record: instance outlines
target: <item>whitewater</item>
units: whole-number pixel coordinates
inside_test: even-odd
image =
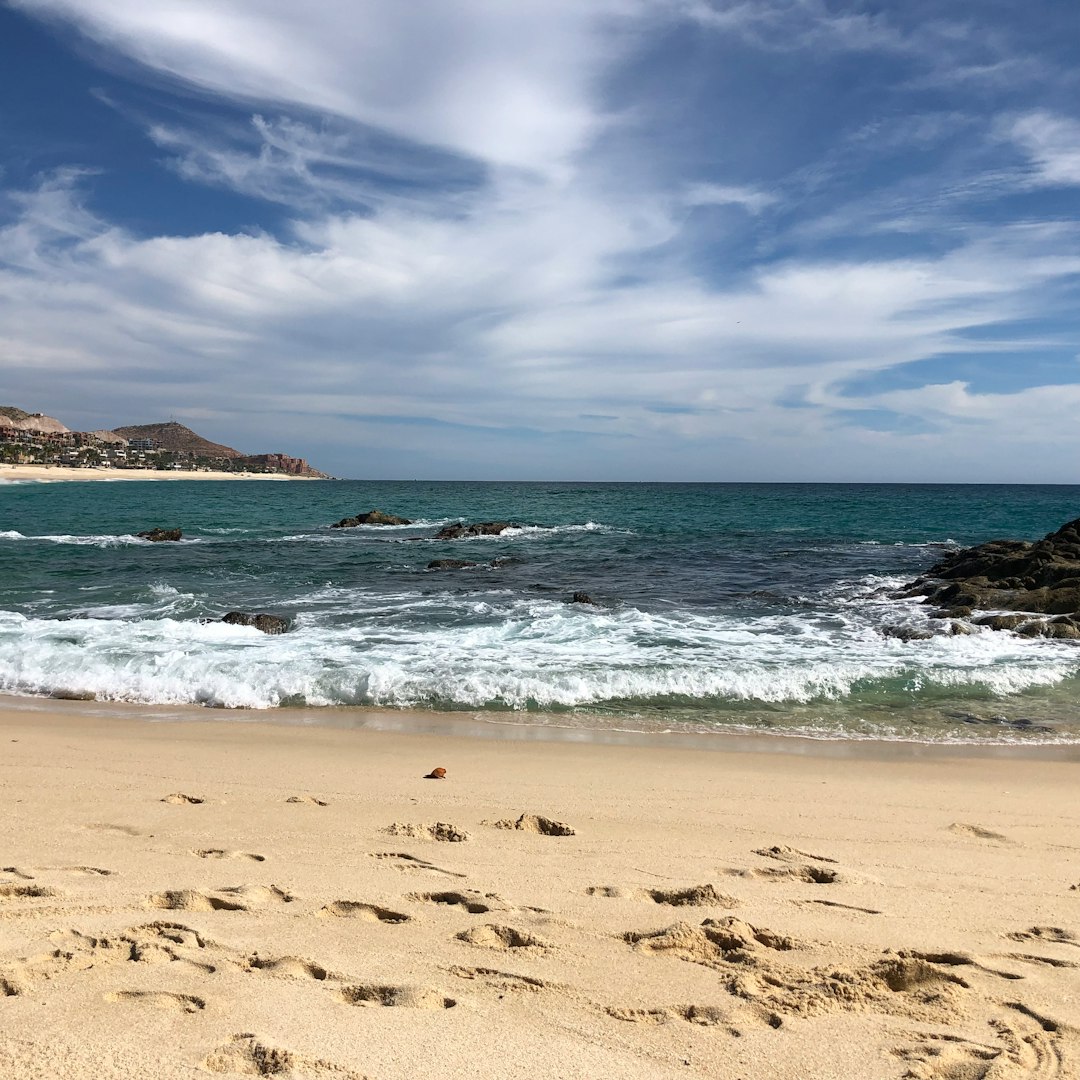
[[[930,625],[927,607],[892,594],[949,549],[999,536],[1033,539],[1080,514],[1080,488],[1031,486],[520,484],[337,481],[302,485],[177,483],[19,485],[0,490],[0,692],[231,709],[424,709],[527,724],[651,731],[757,731],[814,737],[963,742],[1079,742],[1080,646],[973,627],[971,633],[907,639]],[[228,610],[263,611],[286,617],[291,629],[278,637],[219,622]],[[440,542],[433,535],[448,522],[513,521],[502,535]],[[413,525],[330,529],[332,521],[375,508],[412,519]],[[181,543],[150,543],[132,534],[155,526],[183,528]],[[475,565],[429,570],[430,562],[449,558]],[[595,603],[572,603],[575,592],[587,592]]]

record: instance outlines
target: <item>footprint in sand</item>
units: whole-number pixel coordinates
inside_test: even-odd
[[[1,883],[0,888],[0,901],[11,899],[28,899],[54,897],[61,895],[58,890],[46,886],[9,883]]]
[[[91,866],[68,866],[59,868],[66,872],[92,876],[104,877],[116,875],[117,871]]]
[[[804,900],[795,900],[791,902],[801,906],[808,905],[818,905],[871,915],[880,915],[884,913],[879,910],[841,903],[836,901],[821,899],[808,899]]]
[[[550,943],[526,933],[507,926],[492,924],[485,925],[468,929],[455,935],[456,939],[480,947],[501,950],[527,950],[544,953],[554,948]]]
[[[572,836],[576,834],[575,829],[565,823],[537,815],[529,814],[522,814],[518,819],[505,819],[494,821],[485,821],[481,823],[490,827],[505,830],[521,831],[548,836]]]
[[[1064,1077],[1066,1064],[1062,1046],[1061,1025],[1023,1003],[1005,1001],[1001,1006],[1020,1016],[1023,1020],[1010,1019],[1007,1013],[994,1017],[988,1022],[994,1042],[974,1041],[952,1033],[909,1032],[909,1044],[893,1048],[892,1054],[910,1065],[904,1076],[917,1080],[986,1080],[991,1078]]]
[[[388,865],[399,871],[426,872],[458,878],[466,878],[466,874],[452,871],[439,867],[425,860],[411,854],[399,852],[371,852],[370,856],[377,859],[386,861]]]
[[[737,1037],[741,1035],[741,1029],[732,1022],[733,1018],[730,1012],[716,1006],[687,1005],[655,1008],[629,1008],[614,1006],[606,1006],[603,1010],[608,1016],[624,1022],[654,1024],[665,1024],[675,1021],[683,1021],[701,1026],[725,1028],[729,1034]]]
[[[328,801],[323,800],[311,795],[303,795],[299,796],[291,796],[284,801],[289,804],[295,804],[312,805],[321,807],[325,807],[329,805]]]
[[[811,884],[825,885],[838,883],[845,880],[838,871],[830,868],[806,864],[777,867],[753,868],[729,868],[726,872],[734,876],[762,878],[769,880],[793,880]]]
[[[250,971],[257,971],[277,978],[298,979],[317,981],[324,981],[332,977],[326,968],[314,962],[295,956],[286,956],[274,958],[261,958],[256,954],[248,959],[243,966]]]
[[[244,859],[261,863],[266,861],[266,857],[259,854],[235,850],[219,849],[214,848],[210,849],[196,849],[190,853],[202,859]]]
[[[948,967],[970,967],[976,970],[1010,981],[1022,981],[1025,976],[1012,972],[1004,971],[986,966],[978,961],[975,957],[968,953],[947,951],[943,952],[929,952],[911,949],[898,951],[896,955],[903,959],[912,959],[924,961],[931,964]]]
[[[1051,957],[1047,957],[1034,954],[1014,953],[1003,954],[1005,958],[1027,963],[1061,969],[1080,969],[1080,964],[1074,962]]]
[[[100,936],[89,935],[73,929],[55,931],[47,936],[54,948],[48,955],[26,962],[24,966],[30,978],[52,979],[66,973],[127,963],[186,964],[205,974],[214,973],[223,960],[231,960],[230,951],[205,938],[196,931],[179,923],[155,922]]]
[[[463,892],[436,892],[407,894],[405,899],[442,905],[461,907],[470,914],[483,914],[493,910],[491,901],[498,905],[498,910],[507,910],[507,904],[495,894],[482,894],[474,890]]]
[[[396,822],[381,830],[386,834],[394,836],[454,843],[468,841],[470,838],[468,833],[449,823],[439,822],[432,824],[413,824]]]
[[[226,1044],[213,1051],[204,1061],[204,1068],[211,1072],[263,1077],[302,1077],[306,1080],[366,1080],[360,1074],[324,1060],[305,1057],[282,1048],[274,1047],[263,1042],[252,1033],[238,1033]]]
[[[948,831],[967,837],[1004,843],[1012,843],[1007,836],[976,824],[964,823],[953,823],[948,827]]]
[[[478,980],[484,982],[489,988],[502,991],[521,992],[537,992],[548,990],[563,989],[560,985],[535,977],[483,967],[452,966],[448,971],[456,977],[468,980]]]
[[[1002,1048],[948,1034],[924,1033],[911,1033],[913,1043],[893,1048],[890,1052],[909,1066],[904,1075],[912,1080],[949,1080],[953,1078],[983,1080],[995,1067],[994,1063],[1004,1052]]]
[[[204,798],[177,792],[163,797],[160,801],[167,804],[176,805],[200,805],[206,802]]]
[[[34,880],[33,875],[29,874],[14,866],[10,866],[0,868],[0,872],[7,874],[25,881]]]
[[[1031,942],[1038,941],[1069,945],[1080,948],[1080,940],[1074,932],[1059,927],[1036,926],[1024,931],[1011,932],[1006,935],[1010,939],[1023,942]]]
[[[272,903],[290,903],[296,898],[275,886],[241,885],[217,890],[213,893],[203,893],[192,889],[170,890],[150,896],[147,901],[148,907],[169,910],[200,911],[246,911]]]
[[[457,1003],[455,999],[446,996],[432,988],[369,984],[357,984],[343,987],[339,993],[339,999],[350,1005],[365,1007],[400,1007],[431,1010],[454,1008]]]
[[[131,826],[108,823],[88,823],[83,827],[89,830],[108,832],[119,834],[131,837],[138,837],[146,835],[142,830]]]
[[[737,906],[739,902],[735,897],[721,893],[711,884],[666,889],[656,888],[625,888],[617,886],[593,886],[586,889],[586,895],[612,898],[649,900],[657,904],[671,906],[715,906],[729,908]]]
[[[159,921],[98,937],[84,934],[76,930],[56,931],[49,935],[53,951],[21,966],[22,981],[36,978],[51,979],[65,973],[129,963],[169,965],[179,963],[193,967],[204,974],[212,974],[223,967],[236,968],[243,972],[276,978],[322,982],[342,979],[319,963],[295,955],[269,956],[248,953],[213,941],[184,924]],[[175,1003],[156,999],[158,995],[127,992],[110,1000],[131,1000],[171,1008]],[[21,992],[21,981],[8,971],[15,993]]]
[[[761,849],[755,849],[754,854],[781,861],[790,862],[798,862],[802,859],[808,859],[812,861],[834,864],[837,860],[829,857],[808,853],[786,845],[776,845]]]
[[[326,916],[356,919],[363,921],[397,924],[412,921],[412,917],[374,904],[345,900],[339,900],[327,905],[318,911],[318,916]]]
[[[205,1000],[197,996],[160,991],[119,991],[103,995],[106,1001],[146,1005],[156,1008],[192,1014],[202,1011],[206,1006]]]
[[[150,896],[146,902],[148,907],[166,910],[189,911],[245,911],[249,908],[239,901],[187,889],[188,890],[170,890]]]

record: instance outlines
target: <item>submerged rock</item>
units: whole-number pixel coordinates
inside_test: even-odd
[[[290,627],[287,619],[274,615],[265,613],[254,614],[235,611],[231,611],[222,618],[221,622],[232,625],[252,626],[264,633],[273,635],[285,633]]]
[[[447,540],[490,535],[501,535],[506,529],[520,527],[510,522],[482,522],[469,524],[463,523],[456,523],[445,526],[436,533],[434,540]]]
[[[183,535],[181,529],[165,529],[158,527],[151,530],[140,532],[136,534],[140,538],[146,539],[151,542],[175,542],[181,540]]]
[[[573,594],[570,602],[575,604],[596,605],[596,601],[592,599],[588,593],[583,591],[578,591]]]
[[[445,559],[437,559],[430,561],[427,565],[427,570],[447,570],[477,567],[482,564],[474,561],[447,558]]]
[[[1039,620],[999,613],[1023,611],[1030,614],[1080,617],[1080,519],[1073,520],[1037,542],[996,540],[948,554],[896,595],[900,597],[925,596],[925,601],[956,611],[959,607],[998,613],[974,619],[976,625],[1013,630],[1025,635],[1067,639],[1080,638],[1080,622],[1076,618]]]
[[[369,512],[359,514],[353,517],[346,517],[333,524],[330,528],[350,528],[362,525],[376,525],[393,526],[408,525],[412,524],[412,520],[385,513],[377,509],[373,509]]]

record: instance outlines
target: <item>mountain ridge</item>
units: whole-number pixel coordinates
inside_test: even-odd
[[[217,458],[237,458],[250,456],[227,445],[215,443],[200,436],[191,429],[175,421],[161,423],[134,425],[112,428],[113,433],[129,440],[142,439],[151,439],[162,449],[176,453],[188,453],[198,456]]]

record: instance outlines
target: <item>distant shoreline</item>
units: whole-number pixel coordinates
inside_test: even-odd
[[[150,470],[121,469],[104,467],[87,468],[41,465],[16,465],[12,466],[0,466],[0,485],[11,482],[40,482],[44,483],[90,481],[163,481],[186,480],[275,481],[307,481],[321,479],[316,477],[295,476],[286,474],[237,473],[220,471]]]

